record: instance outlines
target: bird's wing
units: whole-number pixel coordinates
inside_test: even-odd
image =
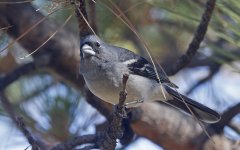
[[[126,50],[123,54],[126,56],[122,57],[121,56],[121,54],[120,54],[120,61],[126,64],[131,73],[137,75],[156,80],[158,83],[159,81],[159,80],[155,70],[154,69],[153,65],[144,58],[140,56],[139,56],[132,52],[127,50],[127,53]],[[160,80],[161,83],[164,83],[171,87],[175,88],[179,88],[177,86],[168,79],[168,77],[162,74],[158,73]],[[123,59],[121,59],[121,58],[125,58]]]

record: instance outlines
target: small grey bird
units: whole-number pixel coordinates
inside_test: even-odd
[[[123,74],[129,74],[129,78],[127,82],[126,89],[128,92],[126,103],[128,107],[134,107],[141,102],[146,101],[163,101],[189,114],[190,114],[189,107],[196,117],[204,122],[209,123],[214,123],[220,120],[220,115],[216,112],[209,108],[189,98],[178,93],[175,89],[177,86],[170,82],[170,80],[164,75],[158,72],[159,78],[157,76],[152,63],[149,62],[144,58],[126,49],[110,45],[104,42],[94,35],[90,35],[85,37],[81,40],[80,47],[80,72],[83,76],[86,83],[91,92],[95,95],[103,100],[108,102],[112,104],[117,104],[119,101],[119,93],[122,88],[122,80]],[[183,103],[183,98],[184,100],[187,103]],[[187,108],[186,104],[189,106]]]

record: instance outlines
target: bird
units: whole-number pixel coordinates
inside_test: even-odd
[[[169,80],[167,76],[162,73],[155,71],[153,64],[143,57],[127,49],[111,45],[102,41],[97,35],[87,35],[80,40],[80,67],[79,71],[82,75],[88,88],[94,95],[103,100],[114,105],[119,103],[119,93],[123,88],[122,80],[124,73],[129,75],[126,87],[128,94],[125,102],[127,107],[137,107],[144,102],[157,101],[162,101],[190,115],[193,113],[196,118],[206,123],[215,123],[219,121],[221,117],[217,112],[200,103],[185,96],[176,91],[177,86]]]

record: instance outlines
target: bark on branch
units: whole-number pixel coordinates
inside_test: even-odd
[[[86,36],[91,34],[91,30],[89,26],[88,25],[87,20],[88,22],[88,16],[86,11],[86,7],[85,0],[79,0],[78,4],[77,2],[77,0],[74,4],[76,8],[75,9],[76,16],[78,20],[79,29],[80,33],[80,37],[82,38]]]
[[[197,29],[191,42],[189,45],[187,50],[186,53],[181,56],[173,66],[171,70],[170,72],[169,70],[169,75],[173,75],[177,73],[180,70],[190,63],[190,62],[196,53],[199,48],[200,45],[207,31],[208,25],[210,21],[213,11],[215,6],[216,0],[208,0],[205,6],[205,10],[202,16],[200,24],[199,24]]]

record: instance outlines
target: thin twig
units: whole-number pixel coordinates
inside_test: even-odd
[[[210,80],[217,74],[221,66],[220,64],[218,64],[210,66],[210,73],[204,78],[200,80],[195,84],[191,87],[189,89],[186,93],[187,95],[194,91],[196,88]]]
[[[24,59],[34,54],[35,53],[41,48],[50,40],[61,30],[62,30],[64,26],[68,23],[72,16],[72,15],[73,14],[69,15],[62,25],[60,27],[56,29],[54,33],[53,33],[39,46],[30,53],[22,57],[20,57],[20,59]]]
[[[12,46],[24,37],[38,26],[43,22],[48,19],[48,17],[55,13],[56,12],[63,9],[64,8],[59,8],[49,13],[45,16],[43,17],[34,24],[32,25],[24,32],[14,40],[5,47],[4,48],[0,50],[0,54],[4,51],[11,47]]]
[[[10,84],[18,79],[24,75],[25,75],[37,69],[37,67],[35,63],[36,62],[31,62],[26,64],[25,64],[21,66],[20,66],[14,70],[3,77],[0,77],[0,91],[2,91]]]
[[[121,138],[123,136],[124,130],[122,124],[123,118],[127,117],[126,116],[125,105],[124,105],[126,98],[127,94],[126,89],[126,85],[129,75],[124,73],[122,82],[123,84],[123,88],[121,92],[120,90],[119,97],[119,104],[115,106],[113,117],[112,121],[111,121],[107,130],[104,134],[103,140],[99,141],[98,144],[101,150],[114,150],[116,146],[116,140]]]
[[[95,143],[97,142],[98,136],[95,134],[91,134],[93,135],[85,135],[77,137],[76,137],[73,139],[69,140],[64,143],[59,144],[53,147],[51,150],[68,150],[72,149],[77,146],[82,144]]]
[[[216,0],[208,0],[205,6],[205,10],[202,16],[200,24],[199,24],[197,29],[191,42],[189,45],[187,50],[186,53],[181,56],[173,66],[172,67],[170,72],[169,70],[169,75],[173,75],[176,74],[176,73],[187,65],[189,64],[193,57],[196,53],[199,48],[200,45],[203,40],[205,35],[207,31],[208,26],[215,6]]]
[[[27,129],[24,122],[22,117],[18,117],[16,118],[18,127],[19,127],[24,135],[27,139],[30,145],[32,146],[32,150],[40,150],[40,146],[38,146],[38,144],[36,140],[35,140],[31,134]]]
[[[9,101],[8,99],[3,92],[0,92],[0,98],[2,105],[5,110],[9,115],[12,120],[15,124],[25,136],[26,137],[33,148],[33,149],[37,147],[36,146],[40,149],[45,150],[46,148],[44,147],[46,147],[44,143],[40,140],[39,139],[37,140],[33,139],[31,135],[27,130],[25,126],[25,125],[21,119],[17,118],[15,114],[16,114],[12,105]],[[37,150],[36,148],[35,150]]]

